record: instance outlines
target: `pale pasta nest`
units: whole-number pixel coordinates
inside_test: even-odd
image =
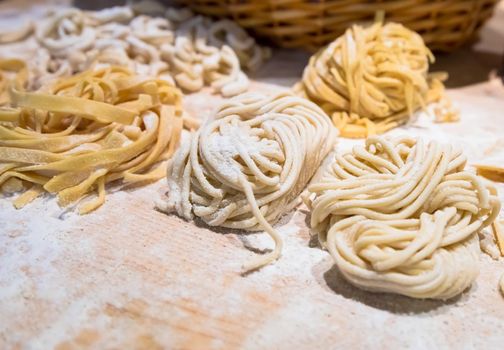
[[[105,184],[119,179],[124,184],[129,184],[159,179],[165,176],[167,161],[178,146],[182,127],[190,129],[198,126],[195,121],[183,115],[181,107],[181,92],[166,80],[140,77],[123,68],[109,67],[93,71],[87,71],[69,78],[58,80],[36,92],[24,92],[20,78],[10,90],[11,103],[15,108],[0,108],[0,186],[4,193],[23,192],[13,203],[19,209],[46,191],[57,195],[60,206],[66,206],[77,202],[85,196],[96,190],[97,196],[81,205],[79,211],[83,214],[98,208],[105,201]]]
[[[27,72],[26,65],[23,61],[16,59],[11,59],[1,60],[0,58],[0,107],[8,104],[10,100],[9,91],[9,87],[13,82],[19,86],[25,87],[27,78]]]
[[[40,21],[10,32],[0,32],[0,45],[23,40],[35,40],[38,47],[32,56],[23,57],[28,63],[30,73],[29,89],[37,89],[46,82],[62,76],[67,76],[92,68],[98,69],[105,66],[116,65],[124,66],[138,74],[151,76],[169,80],[174,79],[178,87],[189,92],[198,91],[208,84],[217,92],[225,96],[235,95],[248,90],[249,81],[242,68],[253,70],[260,66],[269,55],[269,50],[258,46],[252,38],[236,24],[227,20],[213,21],[205,17],[193,15],[189,10],[179,10],[169,9],[165,17],[152,17],[145,15],[136,15],[130,7],[115,7],[93,12],[83,11],[74,8],[60,9]],[[0,57],[10,57],[8,46],[0,47]]]
[[[320,181],[310,186],[309,190],[312,194],[308,201],[311,208],[311,227],[317,232],[322,243],[329,251],[343,276],[356,286],[372,291],[397,293],[416,298],[448,299],[464,291],[477,278],[479,254],[478,231],[491,224],[499,213],[500,205],[495,187],[476,175],[464,170],[466,159],[460,151],[450,146],[433,141],[427,142],[410,138],[395,138],[369,137],[364,146],[357,146],[349,153],[337,156]]]
[[[282,241],[279,235],[271,225],[298,203],[298,197],[326,155],[333,147],[337,132],[323,111],[314,104],[304,99],[285,93],[270,97],[255,93],[240,95],[224,103],[219,109],[214,119],[210,120],[183,142],[168,166],[168,191],[166,201],[159,204],[160,209],[169,212],[175,212],[186,219],[199,218],[209,225],[254,231],[264,230],[275,240],[275,250],[244,266],[245,271],[256,269],[277,259],[281,255]]]
[[[414,112],[432,102],[444,99],[443,74],[429,74],[429,63],[435,58],[425,45],[421,36],[399,24],[393,23],[384,24],[378,23],[366,28],[356,25],[350,28],[341,36],[313,56],[304,71],[302,81],[296,85],[295,90],[320,105],[332,119],[343,137],[364,137],[375,134],[379,134],[407,122]],[[452,108],[449,102],[444,102],[445,107],[436,110],[436,121],[450,121],[458,119],[456,111]]]

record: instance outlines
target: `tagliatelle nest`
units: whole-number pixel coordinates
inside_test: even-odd
[[[178,146],[182,128],[194,129],[198,123],[183,115],[180,90],[166,81],[138,76],[123,68],[111,67],[95,71],[88,71],[70,78],[61,79],[35,92],[26,92],[18,87],[10,89],[11,103],[15,108],[0,108],[0,182],[3,192],[25,192],[15,200],[14,205],[19,209],[44,192],[57,194],[60,206],[68,206],[95,190],[97,197],[81,205],[79,209],[80,213],[87,213],[99,207],[105,201],[105,184],[119,179],[126,184],[159,179],[165,176],[167,162]]]
[[[444,88],[442,81],[445,77],[440,74],[429,74],[429,63],[435,59],[419,35],[399,24],[391,23],[384,25],[377,23],[367,28],[356,26],[348,29],[344,34],[312,57],[304,71],[303,79],[295,88],[301,94],[316,102],[331,116],[334,123],[345,137],[364,137],[375,134],[379,134],[407,122],[415,111],[434,101],[439,101],[443,98]],[[437,116],[438,121],[457,120],[456,114],[448,118]],[[450,113],[456,113],[451,108]]]

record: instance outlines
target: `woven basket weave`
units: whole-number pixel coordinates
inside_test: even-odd
[[[385,20],[399,22],[421,34],[429,47],[434,50],[449,51],[459,46],[474,36],[485,20],[490,17],[494,6],[500,0],[379,0],[375,1],[357,0],[185,0],[180,2],[200,13],[221,18],[225,17],[233,19],[243,27],[254,32],[257,36],[267,38],[275,44],[282,47],[301,47],[314,50],[326,44],[343,33],[345,29],[353,23],[371,23],[378,11],[385,11]]]

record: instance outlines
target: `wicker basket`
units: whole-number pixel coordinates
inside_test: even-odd
[[[233,19],[243,27],[254,32],[258,36],[267,38],[277,45],[283,47],[302,47],[313,50],[328,43],[341,34],[351,23],[371,22],[378,11],[385,11],[387,21],[399,22],[420,33],[429,47],[434,50],[449,51],[459,46],[474,36],[486,19],[490,17],[494,6],[500,0],[379,0],[375,1],[357,0],[185,0],[180,2],[190,7],[197,12],[216,17],[227,17]]]

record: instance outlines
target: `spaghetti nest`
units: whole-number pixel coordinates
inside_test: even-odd
[[[244,266],[246,272],[255,269],[276,260],[281,255],[282,241],[279,235],[271,225],[298,203],[298,197],[326,155],[333,147],[337,131],[333,128],[324,112],[314,104],[306,100],[286,93],[271,97],[254,93],[241,95],[229,100],[220,107],[215,118],[207,123],[182,144],[168,168],[168,181],[169,189],[167,203],[160,203],[160,209],[169,212],[174,212],[187,219],[197,216],[209,225],[254,231],[264,230],[275,240],[275,250]]]
[[[382,133],[406,122],[415,111],[429,103],[440,100],[443,96],[444,88],[441,74],[433,75],[428,73],[429,63],[435,59],[419,35],[399,24],[391,23],[384,25],[377,23],[365,29],[356,25],[346,31],[343,35],[311,57],[308,65],[305,69],[302,80],[295,88],[301,94],[316,102],[326,111],[340,131],[342,136],[359,138]]]
[[[80,213],[87,213],[99,207],[105,201],[105,184],[118,179],[127,184],[158,179],[165,175],[167,161],[178,147],[180,134],[183,127],[192,128],[197,125],[194,121],[183,116],[180,91],[166,81],[136,76],[126,69],[111,67],[95,71],[88,71],[72,77],[59,80],[35,92],[25,92],[19,86],[10,88],[11,103],[15,108],[0,108],[0,184],[4,192],[25,192],[13,202],[16,207],[22,207],[45,191],[57,194],[60,206],[66,206],[79,200],[96,188],[97,196],[79,207]]]
[[[428,143],[410,138],[389,139],[378,137],[367,138],[365,147],[357,145],[350,154],[338,155],[319,182],[308,188],[312,195],[310,204],[312,210],[311,225],[333,257],[341,273],[353,284],[366,290],[397,293],[417,298],[448,299],[462,292],[474,281],[478,273],[479,247],[477,232],[492,223],[500,210],[496,189],[481,178],[464,170],[466,159],[461,152],[449,146],[432,141]]]

